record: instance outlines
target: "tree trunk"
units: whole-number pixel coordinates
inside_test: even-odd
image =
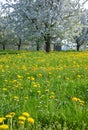
[[[55,43],[53,49],[55,52]]]
[[[77,51],[79,51],[80,46],[81,45],[77,44]]]
[[[39,43],[37,41],[37,51],[39,51],[40,47],[39,48]]]
[[[18,50],[20,50],[21,45],[19,43],[18,47]]]
[[[50,43],[46,42],[46,44],[45,48],[46,52],[50,52]]]
[[[3,50],[5,50],[5,45],[3,43],[2,47],[3,45]]]
[[[45,42],[45,48],[46,52],[50,52],[50,38],[51,40],[50,34],[46,34],[48,35],[44,36]]]
[[[19,38],[18,49],[19,50],[20,50],[21,44],[21,38]]]

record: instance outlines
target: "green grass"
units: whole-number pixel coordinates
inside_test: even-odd
[[[87,51],[83,52],[49,52],[51,53],[47,54],[44,52],[37,52],[19,51],[21,52],[15,51],[17,52],[10,50],[12,51],[0,51],[0,104],[1,102],[0,111],[0,117],[4,117],[8,114],[12,112],[15,112],[15,116],[9,120],[12,120],[12,124],[8,123],[8,119],[6,118],[4,122],[5,123],[9,125],[9,130],[16,130],[16,129],[20,130],[25,129],[21,127],[25,127],[28,130],[30,129],[35,130],[70,130],[87,130],[88,128],[88,53]],[[34,125],[25,121],[24,125],[20,126],[18,123],[18,117],[24,112],[28,112],[35,121]],[[74,100],[74,96],[75,98],[77,100]],[[4,53],[5,55],[2,54]]]

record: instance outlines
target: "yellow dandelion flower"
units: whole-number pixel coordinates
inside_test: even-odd
[[[34,124],[34,119],[32,118],[28,118],[28,122]]]
[[[32,79],[30,78],[32,77],[27,77],[28,80]]]
[[[15,115],[15,112],[11,112],[10,115],[13,116]]]
[[[8,82],[8,80],[3,80],[6,82]]]
[[[36,79],[33,77],[31,77],[31,80],[34,81]]]
[[[33,85],[37,84],[35,83],[37,82],[32,82]]]
[[[24,121],[18,121],[18,124],[20,124],[24,125]]]
[[[45,92],[49,92],[49,89],[46,89]]]
[[[3,120],[7,120],[5,119],[7,118],[3,117],[2,116]]]
[[[3,123],[3,118],[0,118],[0,123]]]
[[[42,92],[39,90],[36,92],[39,94]]]
[[[81,78],[81,75],[77,75],[78,78]]]
[[[35,83],[34,85],[35,89],[37,86]]]
[[[18,100],[18,96],[14,96],[14,99]]]
[[[73,101],[77,101],[81,104],[79,105],[83,105],[85,102],[79,98],[75,97],[73,97],[72,99]]]
[[[9,128],[7,124],[2,124],[1,126],[0,124],[0,129],[5,130]]]
[[[81,106],[85,105],[83,104],[85,103],[80,103]]]
[[[55,94],[52,90],[51,94],[54,95]]]
[[[85,102],[81,100],[79,102],[82,104],[86,103]]]
[[[7,118],[3,117],[0,117],[0,123],[4,123],[2,122]]]
[[[6,65],[6,68],[9,68],[9,65]]]
[[[3,74],[4,72],[6,71],[2,69]]]
[[[13,83],[17,82],[17,80],[13,80]]]
[[[80,102],[81,101],[78,97],[77,100],[78,101]]]
[[[23,112],[22,115],[26,117],[29,117],[31,115],[29,113],[25,112]]]
[[[12,118],[12,115],[9,114],[4,117],[8,118]]]
[[[40,84],[37,84],[37,87],[40,88]]]
[[[50,99],[54,99],[54,97],[56,96],[52,95],[51,94]]]
[[[78,98],[77,97],[73,97],[72,100],[74,101],[78,101]]]
[[[37,77],[42,77],[42,74],[37,74]]]
[[[42,97],[41,98],[45,96],[44,94],[40,96]]]
[[[18,119],[22,121],[25,121],[27,119],[23,116],[19,116]]]
[[[18,80],[19,79],[22,79],[23,77],[24,76],[17,75]]]

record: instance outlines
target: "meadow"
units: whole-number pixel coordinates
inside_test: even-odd
[[[48,54],[42,51],[38,52],[20,51],[21,52],[15,51],[11,51],[11,53],[8,53],[8,51],[3,51],[5,52],[0,52],[0,129],[3,130],[7,129],[8,130],[87,130],[88,128],[88,51],[80,52],[52,52],[48,53]]]

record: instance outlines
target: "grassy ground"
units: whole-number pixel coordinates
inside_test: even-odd
[[[0,129],[19,130],[87,130],[88,128],[88,51],[82,52],[50,52],[48,55],[44,52],[37,52],[19,51],[21,52],[15,51],[3,51],[5,52],[0,51],[0,107]]]

